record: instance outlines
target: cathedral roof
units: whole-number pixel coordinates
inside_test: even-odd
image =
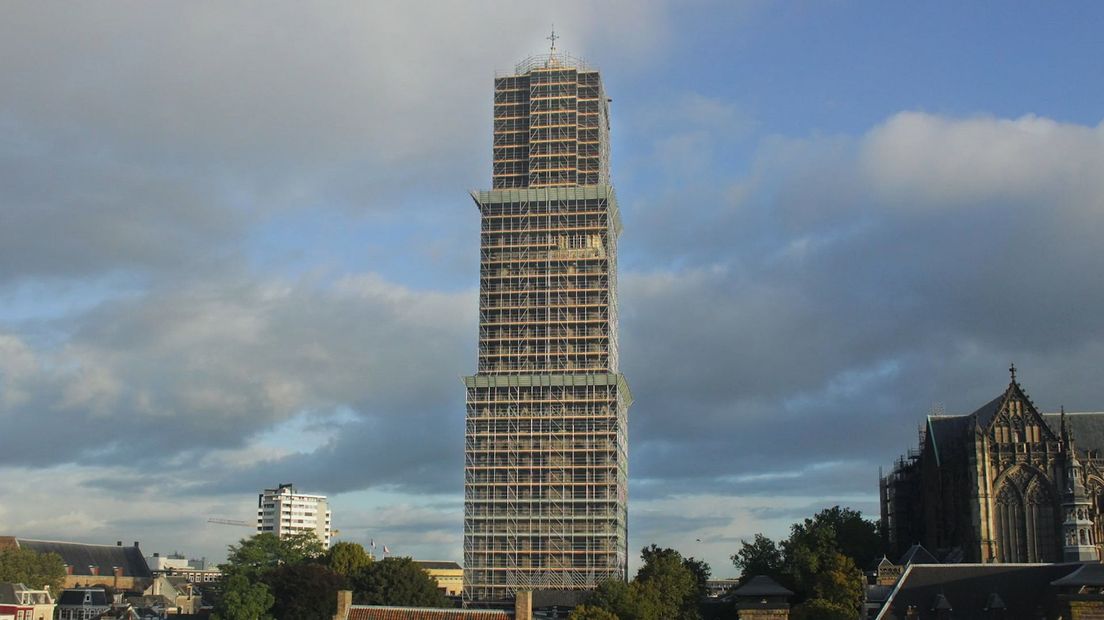
[[[967,432],[972,428],[973,417],[969,416],[928,416],[928,423],[929,437],[933,447],[937,464],[941,465],[946,459],[962,449]]]
[[[1000,410],[1002,405],[1008,394],[1006,391],[968,415],[975,419],[979,428],[986,429]]]
[[[1074,413],[1067,412],[1066,416],[1069,429],[1078,449],[1082,451],[1104,451],[1104,412],[1096,412]],[[1046,413],[1042,416],[1052,429],[1058,428],[1060,424],[1060,413]]]

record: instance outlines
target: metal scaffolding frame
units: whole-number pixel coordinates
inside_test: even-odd
[[[582,62],[565,54],[554,53],[530,58],[519,64],[517,74],[496,78],[494,101],[494,142],[492,188],[516,188],[565,187],[609,184],[609,100],[605,95],[599,73]]]
[[[467,415],[465,453],[465,598],[473,601],[508,600],[518,588],[587,589],[608,578],[624,579],[627,569],[627,411],[632,398],[623,376],[618,373],[616,246],[621,227],[615,194],[608,185],[505,189],[471,194],[482,215],[478,374],[466,378]]]

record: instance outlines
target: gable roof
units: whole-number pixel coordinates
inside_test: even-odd
[[[774,580],[768,576],[764,575],[755,576],[742,586],[732,591],[731,595],[737,597],[783,596],[792,596],[794,593],[779,584]]]
[[[19,547],[32,550],[38,553],[54,553],[62,557],[62,562],[72,568],[72,575],[81,576],[92,576],[91,566],[97,567],[101,576],[111,576],[115,567],[123,568],[123,577],[151,578],[152,574],[138,546],[103,545],[23,539],[16,539]]]
[[[0,604],[17,604],[18,600],[15,594],[16,588],[14,583],[0,582]]]
[[[444,609],[436,608],[410,608],[379,606],[360,606],[354,605],[349,610],[346,620],[509,620],[513,615],[501,610]]]
[[[901,566],[913,564],[940,564],[939,560],[924,547],[919,544],[913,544],[902,556],[897,564]]]
[[[1104,565],[1097,562],[1082,564],[1078,569],[1067,575],[1050,583],[1058,587],[1080,587],[1084,586],[1095,587],[1104,587]]]
[[[75,607],[85,607],[87,598],[87,605],[91,606],[100,607],[110,606],[110,602],[105,590],[101,588],[90,589],[86,588],[79,589],[69,589],[63,590],[57,600],[58,606]]]
[[[1054,593],[1048,584],[1076,570],[1080,564],[956,564],[928,565],[914,564],[908,567],[879,614],[876,620],[904,620],[908,607],[914,607],[919,613],[919,620],[936,619],[936,612],[932,610],[941,595],[954,611],[956,617],[968,618],[986,617],[983,613],[995,593],[1006,606],[1005,620],[1036,620],[1039,607],[1045,608]]]
[[[977,409],[969,415],[976,421],[977,425],[984,429],[988,428],[990,424],[1000,410],[1008,394],[1008,390],[1011,389],[1011,384],[1006,391],[992,400]]]

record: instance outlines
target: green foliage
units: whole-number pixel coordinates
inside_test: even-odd
[[[212,616],[212,620],[269,620],[273,617],[268,612],[274,603],[275,599],[265,584],[252,581],[246,576],[241,574],[232,574],[225,579],[221,597]]]
[[[451,602],[438,588],[436,582],[409,557],[396,558],[392,557],[376,562],[371,562],[365,566],[352,577],[354,600],[357,604],[384,605],[414,607],[451,607]]]
[[[868,566],[882,555],[883,550],[882,541],[875,524],[862,518],[861,512],[837,505],[823,510],[810,519],[806,519],[801,525],[805,529],[812,527],[829,527],[834,531],[836,543],[839,552],[851,558],[857,566]]]
[[[48,585],[52,592],[56,593],[60,591],[66,575],[65,567],[61,557],[53,553],[40,554],[30,549],[16,548],[11,548],[0,551],[0,582],[22,583],[29,588],[40,589]]]
[[[315,566],[309,562],[322,555],[322,542],[313,533],[301,533],[282,539],[271,533],[261,533],[229,546],[227,562],[219,566],[226,577],[216,609],[217,620],[256,620],[269,618],[268,611],[278,602],[282,609],[304,609],[321,604],[325,610],[336,606],[336,586],[329,594],[329,600],[317,599],[318,593],[313,589],[331,585],[324,576],[306,566]],[[297,611],[291,614],[279,612],[278,618],[305,617]],[[334,577],[341,586],[341,578],[324,567],[319,567],[328,575]]]
[[[620,620],[699,620],[701,616],[698,610],[699,603],[705,592],[710,570],[707,564],[693,558],[684,558],[675,550],[652,545],[642,550],[643,563],[632,583],[616,580],[602,582],[588,598],[585,607],[590,614],[601,610]],[[604,618],[609,616],[594,616]]]
[[[752,543],[742,541],[741,549],[731,557],[734,565],[741,570],[742,575],[746,578],[758,575],[766,575],[776,579],[782,574],[784,565],[782,552],[773,540],[761,534],[756,534]]]
[[[340,542],[333,545],[327,553],[325,559],[325,563],[334,572],[345,577],[351,577],[373,561],[371,557],[360,544],[351,542]]]
[[[705,586],[704,580],[699,584],[698,575],[689,566],[679,552],[668,548],[662,549],[653,544],[641,552],[643,563],[633,583],[651,591],[654,595],[661,617],[674,620],[696,620],[700,617],[697,609],[700,598],[698,594],[699,589],[704,592]],[[705,567],[705,580],[708,580],[708,567]],[[701,570],[699,563],[695,562],[695,568]]]
[[[844,553],[839,542],[837,527],[849,535],[849,549],[854,550],[864,543],[861,525],[854,522],[866,523],[877,541],[877,536],[871,524],[862,520],[859,512],[848,509],[841,510],[838,506],[822,512],[793,526],[790,539],[782,543],[786,567],[800,593],[810,599],[822,599],[855,613],[861,605],[863,593],[863,580],[861,571],[857,568],[854,558]]]
[[[820,598],[814,598],[794,607],[791,611],[790,616],[791,620],[855,620],[856,612],[849,607]]]
[[[259,580],[262,575],[282,564],[293,564],[321,556],[323,552],[322,544],[316,536],[310,533],[300,533],[282,539],[271,533],[262,533],[240,541],[238,545],[229,546],[227,562],[219,566],[225,575],[236,574],[242,575],[253,581]]]
[[[280,539],[282,551],[282,562],[291,564],[307,560],[313,560],[321,558],[326,552],[323,543],[313,532],[300,532]]]
[[[599,608],[613,614],[621,620],[660,620],[659,602],[655,590],[644,586],[638,582],[629,583],[619,580],[608,580],[599,584],[587,599],[587,606],[593,608]]]
[[[568,616],[568,620],[621,620],[618,615],[601,607],[583,604],[576,607]]]
[[[264,575],[263,582],[268,585],[275,598],[271,612],[277,618],[303,620],[330,620],[336,612],[336,593],[344,586],[345,578],[323,565],[311,562],[302,562],[294,564],[283,564]]]
[[[813,579],[813,593],[815,598],[826,600],[838,605],[846,609],[856,610],[861,606],[863,598],[863,580],[861,571],[856,567],[852,559],[841,553],[833,553],[820,562],[821,570]]]
[[[861,606],[863,595],[863,577],[856,564],[869,564],[881,552],[881,541],[874,523],[862,519],[860,511],[836,506],[824,510],[792,526],[790,537],[779,545],[765,536],[757,535],[752,543],[743,542],[741,548],[732,558],[735,565],[741,569],[745,577],[765,574],[794,589],[801,604],[794,608],[793,618],[854,618]]]

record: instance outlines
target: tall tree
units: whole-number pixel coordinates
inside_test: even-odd
[[[452,607],[451,602],[438,588],[437,583],[420,567],[410,557],[390,557],[378,562],[372,562],[365,566],[352,577],[354,600],[359,604],[384,605],[415,607]]]
[[[31,589],[40,589],[47,585],[55,593],[60,591],[66,575],[65,567],[61,557],[53,553],[47,553],[41,554],[29,549],[13,547],[0,551],[0,582],[22,583]]]
[[[336,612],[336,593],[345,586],[346,579],[322,564],[310,562],[300,562],[291,564],[284,564],[268,572],[262,578],[264,584],[268,585],[274,597],[274,602],[271,611],[274,617],[281,619],[312,620],[330,620]]]
[[[662,612],[655,588],[644,587],[638,582],[627,583],[621,580],[608,580],[600,583],[597,587],[588,597],[586,603],[588,608],[605,610],[621,620],[663,620]]]
[[[243,574],[232,574],[225,578],[221,595],[212,615],[212,620],[269,620],[273,617],[268,613],[275,601],[269,589],[265,584],[253,581]]]
[[[862,567],[869,565],[881,556],[883,549],[881,538],[874,523],[863,518],[861,512],[847,507],[841,507],[837,505],[823,510],[799,525],[804,529],[815,527],[830,527],[835,533],[836,544],[840,553],[851,558],[857,566]]]
[[[752,542],[742,541],[740,550],[732,556],[733,564],[741,570],[743,578],[748,578],[758,575],[766,575],[776,579],[782,574],[784,566],[782,552],[773,540],[761,534],[756,534]]]
[[[241,574],[252,580],[257,580],[265,573],[283,564],[292,564],[321,556],[323,551],[321,541],[312,533],[300,533],[284,538],[265,532],[239,541],[238,545],[229,546],[227,562],[219,566],[225,574]]]
[[[666,548],[660,548],[654,544],[642,550],[641,555],[643,563],[636,576],[634,583],[653,592],[661,610],[662,617],[681,620],[696,620],[700,617],[698,606],[700,601],[699,592],[705,589],[704,581],[708,580],[708,568],[693,560],[693,569],[677,550]],[[704,569],[704,579],[699,584],[699,573]]]
[[[332,546],[326,554],[325,563],[336,573],[345,577],[350,577],[372,562],[372,558],[360,544],[351,542],[338,542]]]

